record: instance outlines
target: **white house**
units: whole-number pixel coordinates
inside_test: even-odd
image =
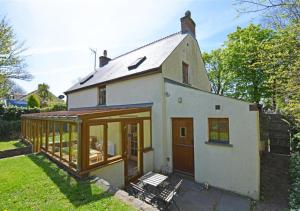
[[[118,186],[124,186],[126,182],[151,170],[159,171],[164,170],[190,175],[197,183],[207,182],[211,185],[259,199],[260,173],[259,138],[259,113],[255,106],[245,102],[217,95],[211,93],[211,88],[201,55],[195,32],[195,24],[189,11],[181,19],[181,31],[148,44],[112,59],[108,58],[106,50],[100,58],[100,67],[66,91],[68,108],[67,112],[48,113],[41,115],[23,115],[24,124],[22,128],[26,138],[30,132],[26,127],[26,121],[34,120],[41,121],[54,118],[70,122],[69,126],[61,125],[57,132],[61,134],[59,147],[51,138],[57,131],[55,125],[45,124],[45,133],[52,135],[41,136],[40,149],[47,154],[56,156],[61,161],[69,162],[76,172],[80,174],[97,175]],[[69,132],[69,148],[75,147],[77,154],[71,157],[75,150],[69,152],[69,157],[64,157],[64,131],[73,131],[71,121],[77,128],[77,133]],[[78,144],[72,144],[73,138]]]

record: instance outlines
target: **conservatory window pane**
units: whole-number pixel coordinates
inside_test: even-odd
[[[47,130],[46,126],[46,122],[44,121],[42,121],[41,124],[42,129],[41,134],[42,132],[42,138],[41,147],[45,149],[46,147],[46,128]]]
[[[77,165],[78,156],[77,153],[78,136],[77,126],[74,124],[70,124],[70,154],[71,158],[70,156],[70,162],[73,164]]]
[[[51,154],[53,151],[53,122],[50,122],[49,120],[48,129],[49,133],[48,134],[48,150]]]
[[[107,157],[108,159],[112,159],[114,157],[122,154],[122,146],[121,123],[119,122],[111,122],[113,123],[108,123],[108,136],[107,153]]]
[[[55,128],[55,137],[54,152],[56,156],[60,157],[60,123],[56,122],[55,124],[54,122]]]
[[[63,123],[62,128],[62,146],[61,150],[62,154],[62,159],[68,162],[69,160],[69,137],[70,139],[69,134],[69,124],[67,123]]]
[[[150,126],[151,122],[150,120],[145,120],[143,121],[144,133],[144,149],[147,148],[151,148],[151,124]]]
[[[90,126],[89,127],[89,165],[90,165],[101,162],[104,160],[103,146],[104,142],[104,125],[92,125]]]

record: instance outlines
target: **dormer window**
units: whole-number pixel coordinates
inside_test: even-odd
[[[141,57],[136,60],[128,66],[128,70],[132,70],[135,69],[146,60],[146,56],[142,57]]]
[[[183,83],[188,84],[189,84],[189,69],[188,71],[189,68],[188,64],[187,64],[183,62],[182,63],[182,71],[183,79]]]
[[[99,92],[98,90],[99,95],[98,102],[99,105],[106,105],[106,87],[99,87]]]

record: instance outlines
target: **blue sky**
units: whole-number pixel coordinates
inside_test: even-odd
[[[98,56],[102,54],[103,50],[107,48],[108,56],[112,58],[120,54],[180,30],[180,18],[189,9],[196,24],[196,36],[202,51],[208,51],[220,47],[226,38],[227,34],[234,31],[237,26],[245,26],[252,22],[258,22],[254,14],[238,16],[233,0],[124,0],[120,1],[114,0],[105,1],[98,0],[0,0],[0,17],[5,16],[13,27],[18,40],[25,41],[28,49],[25,53],[29,72],[33,74],[34,78],[31,82],[17,81],[28,93],[37,88],[38,84],[43,82],[49,84],[52,92],[57,95],[61,94],[80,78],[92,71],[94,63],[93,55],[89,49],[93,48],[97,49]]]

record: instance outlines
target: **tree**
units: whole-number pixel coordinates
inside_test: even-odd
[[[271,90],[272,98],[272,106],[274,110],[282,111],[287,114],[292,115],[298,119],[300,119],[300,59],[300,42],[299,40],[300,28],[299,24],[292,24],[282,29],[278,29],[276,34],[272,40],[266,44],[261,56],[264,58],[263,62],[267,69],[269,76],[268,85]]]
[[[213,50],[209,53],[204,52],[203,54],[203,58],[205,65],[206,69],[208,72],[208,76],[210,80],[212,89],[212,92],[221,95],[228,95],[232,94],[233,90],[233,72],[231,71],[227,68],[226,67],[224,63],[224,50],[220,48],[219,49]]]
[[[31,94],[33,95],[30,95],[27,102],[29,107],[31,108],[40,107],[40,102],[38,96],[35,95],[35,94]]]
[[[26,71],[26,65],[24,57],[20,54],[25,50],[23,47],[24,43],[20,43],[16,40],[15,35],[11,26],[7,22],[4,17],[0,22],[0,79],[3,83],[4,80],[7,83],[12,82],[11,79],[30,80],[32,79],[32,75]],[[0,93],[6,94],[7,89],[6,85],[3,89],[0,85]]]
[[[224,65],[231,71],[233,71],[234,79],[234,91],[233,95],[235,98],[244,100],[256,103],[260,102],[262,98],[269,97],[270,93],[269,88],[266,83],[268,79],[268,74],[261,53],[264,48],[265,44],[271,40],[274,35],[273,31],[268,29],[264,29],[259,25],[250,24],[247,28],[242,28],[238,27],[236,31],[228,35],[228,39],[225,43],[224,56]]]
[[[284,28],[285,27],[292,23],[299,23],[300,17],[300,1],[298,0],[236,0],[236,4],[240,5],[238,11],[241,13],[258,13],[264,18],[266,22],[270,23],[272,26]]]
[[[40,84],[38,86],[38,94],[41,99],[41,102],[42,106],[45,105],[46,101],[49,97],[49,85],[48,85],[44,83]]]

